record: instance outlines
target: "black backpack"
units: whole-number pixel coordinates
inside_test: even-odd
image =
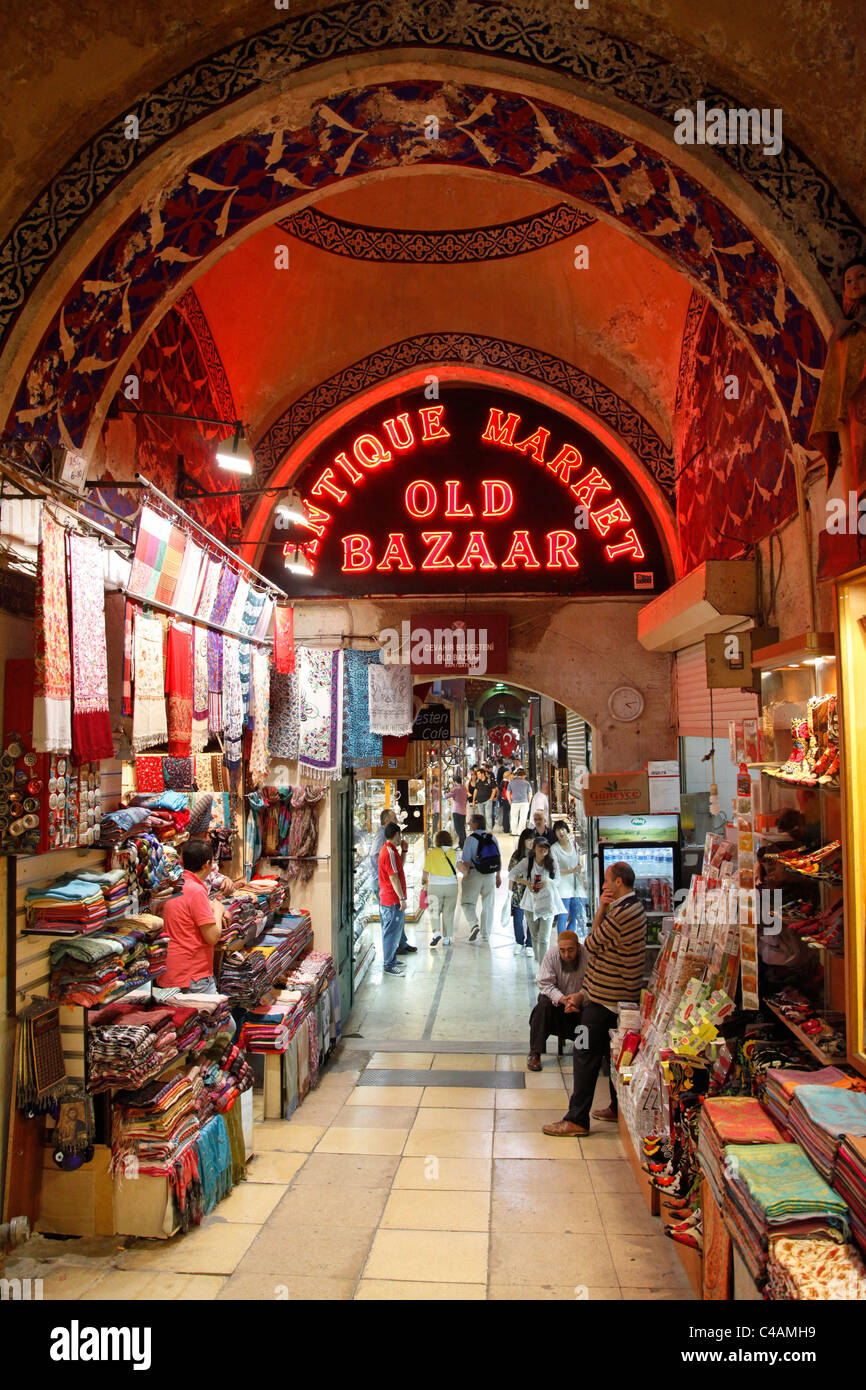
[[[473,833],[477,843],[477,852],[474,866],[479,873],[486,875],[497,873],[501,871],[501,857],[496,841],[491,833],[477,831]]]

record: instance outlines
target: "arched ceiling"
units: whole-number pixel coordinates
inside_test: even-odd
[[[446,335],[517,345],[578,368],[673,451],[678,435],[686,343],[695,342],[696,299],[713,305],[779,428],[773,456],[804,442],[840,263],[862,231],[851,208],[866,213],[856,148],[863,74],[852,45],[861,0],[836,0],[832,31],[808,0],[734,1],[712,20],[691,0],[611,0],[601,17],[545,3],[489,4],[350,0],[338,6],[295,5],[265,28],[260,4],[173,2],[161,28],[152,13],[113,12],[99,0],[63,21],[63,49],[52,34],[34,86],[29,48],[59,16],[52,4],[13,22],[7,56],[13,94],[0,117],[0,148],[14,149],[15,176],[0,194],[0,229],[10,232],[0,262],[0,332],[6,332],[2,391],[11,430],[97,452],[104,415],[129,363],[146,352],[165,314],[192,289],[236,411],[256,442],[269,440],[299,401],[395,344]],[[671,142],[675,107],[728,93],[738,102],[783,108],[786,146],[775,161],[750,148],[684,149]],[[404,232],[456,234],[415,248]],[[831,136],[840,111],[851,137],[843,150]],[[440,138],[427,141],[423,124],[431,110],[440,120]],[[799,35],[789,58],[778,47],[780,29]],[[126,139],[124,112],[137,115],[137,139]]]

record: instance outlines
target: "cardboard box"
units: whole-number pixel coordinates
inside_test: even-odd
[[[586,787],[582,791],[584,809],[587,816],[600,816],[645,813],[650,813],[649,778],[646,771],[603,774],[589,774]]]
[[[174,1234],[179,1228],[173,1200],[172,1188],[168,1178],[152,1176],[140,1176],[136,1178],[126,1178],[117,1173],[114,1180],[114,1200],[116,1233],[150,1238],[165,1239]]]
[[[41,1198],[37,1229],[40,1233],[85,1237],[115,1234],[115,1215],[110,1171],[111,1149],[104,1145],[95,1145],[93,1161],[75,1170],[65,1171],[54,1164],[52,1147],[46,1147],[43,1154]]]

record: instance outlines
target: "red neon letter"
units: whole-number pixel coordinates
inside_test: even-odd
[[[362,533],[343,536],[343,557],[342,572],[359,572],[371,570],[373,564],[373,558],[370,538]]]
[[[564,483],[570,485],[571,472],[582,466],[582,454],[573,446],[568,444],[563,446],[555,458],[547,463],[547,467],[555,474],[561,476]]]
[[[421,536],[422,542],[431,547],[421,566],[422,570],[431,570],[454,569],[454,560],[444,553],[453,537],[453,532],[424,532]]]
[[[397,417],[389,419],[383,422],[383,427],[394,447],[399,451],[405,451],[411,448],[415,442],[414,434],[410,424],[408,413],[403,413]],[[396,426],[397,422],[402,425],[402,437],[398,437]]]
[[[627,522],[631,520],[630,515],[621,500],[617,498],[602,510],[590,514],[590,518],[601,536],[606,535],[614,523],[618,521]]]
[[[548,552],[547,568],[563,568],[576,569],[580,566],[574,552],[577,544],[577,536],[575,532],[562,530],[547,532]]]
[[[465,551],[462,557],[457,563],[457,569],[471,569],[474,561],[478,561],[480,570],[495,570],[496,566],[489,553],[483,531],[472,531]]]
[[[644,551],[637,537],[635,529],[631,528],[626,534],[625,540],[619,544],[605,546],[605,551],[610,561],[621,555],[628,554],[639,560],[644,558]]]
[[[406,509],[413,518],[420,519],[426,518],[434,512],[438,500],[435,487],[428,481],[422,479],[411,482],[406,489],[404,498]],[[422,489],[426,502],[426,506],[419,505],[417,498],[417,492]]]
[[[419,413],[422,424],[422,442],[429,442],[433,440],[451,437],[449,431],[441,424],[441,417],[445,409],[444,405],[419,409]]]
[[[311,489],[312,496],[320,497],[325,490],[332,495],[336,501],[343,503],[348,497],[348,493],[335,485],[333,468],[326,468]]]
[[[446,481],[447,501],[445,516],[449,518],[474,517],[474,512],[471,505],[467,503],[460,507],[458,494],[460,486],[460,480]]]
[[[484,508],[482,513],[483,517],[496,517],[508,515],[512,509],[514,504],[513,490],[508,483],[500,480],[485,480],[482,484],[484,495]]]
[[[611,491],[611,486],[597,468],[593,467],[589,474],[581,481],[570,486],[571,493],[585,506],[589,508],[596,491]]]
[[[388,544],[381,560],[376,569],[389,572],[395,562],[398,570],[405,571],[412,571],[415,567],[409,557],[406,546],[404,533],[389,533]]]
[[[355,483],[362,481],[363,476],[354,466],[348,458],[345,452],[342,452],[335,457],[334,463],[344,470],[351,481]]]
[[[527,530],[518,530],[513,533],[513,540],[508,555],[502,564],[502,568],[517,568],[518,559],[523,560],[523,569],[537,569],[541,567],[532,549]]]
[[[505,447],[514,447],[514,434],[520,423],[520,418],[517,414],[509,413],[503,425],[502,413],[499,409],[491,408],[487,425],[481,437],[484,440]]]
[[[303,504],[307,514],[309,527],[316,535],[320,537],[324,535],[326,525],[330,522],[331,518],[330,514],[320,509],[306,499],[304,499]]]
[[[534,460],[541,464],[545,464],[544,450],[550,435],[549,431],[540,426],[535,432],[522,441],[513,445],[514,449],[525,454],[530,453]]]
[[[372,469],[383,463],[391,460],[393,454],[384,449],[380,441],[373,434],[362,434],[354,440],[353,451],[358,462],[367,468]],[[361,446],[369,446],[371,451],[369,456]]]

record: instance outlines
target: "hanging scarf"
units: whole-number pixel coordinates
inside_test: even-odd
[[[188,758],[190,753],[192,721],[193,635],[191,626],[174,621],[169,628],[166,665],[166,693],[168,697],[168,751],[171,756],[179,758]]]
[[[318,851],[318,814],[314,806],[324,795],[324,791],[301,787],[292,789],[291,798],[292,812],[287,853],[293,857],[288,867],[289,879],[299,878],[302,884],[309,882],[315,870],[315,857]]]
[[[269,723],[270,727],[270,746],[271,756],[284,758],[290,761],[296,761],[298,756],[299,728],[298,679],[297,674],[280,674],[274,670],[271,678]]]
[[[179,527],[172,525],[164,554],[154,597],[156,602],[169,607],[173,606],[183,561],[186,543],[186,537]]]
[[[195,756],[194,763],[194,773],[196,785],[200,792],[211,792],[215,790],[212,773],[212,755]]]
[[[168,736],[164,692],[162,627],[158,619],[147,617],[140,610],[135,617],[135,677],[132,745],[135,752],[166,742]]]
[[[397,736],[411,734],[413,722],[413,681],[411,667],[400,665],[368,665],[370,732],[375,734]]]
[[[164,791],[165,787],[163,775],[163,760],[162,755],[140,755],[135,758],[136,788],[138,793],[156,794]]]
[[[264,600],[259,618],[253,634],[253,636],[261,640],[265,639],[269,630],[274,609],[274,600],[267,595]]]
[[[166,789],[185,792],[192,791],[192,758],[179,756],[165,756],[162,761],[164,782]]]
[[[72,630],[73,696],[72,740],[74,757],[79,761],[97,761],[115,756],[108,706],[108,680],[104,604],[103,562],[101,545],[95,538],[73,535],[69,539]]]
[[[170,521],[148,506],[144,506],[141,515],[128,587],[133,594],[145,598],[155,598],[161,569],[172,528]]]
[[[240,631],[251,635],[255,631],[264,603],[265,595],[263,591],[257,591],[250,588],[240,621]],[[245,713],[249,714],[251,706],[250,687],[251,661],[251,646],[249,642],[242,641],[239,648],[240,674]]]
[[[219,733],[223,727],[222,698],[223,674],[223,634],[209,631],[208,636],[209,727],[213,733]],[[201,615],[214,623],[225,625],[238,583],[238,576],[226,566],[222,570],[218,583],[216,596],[210,616],[203,611]]]
[[[196,626],[194,632],[192,726],[191,739],[191,752],[198,752],[204,749],[208,740],[208,632],[203,626]]]
[[[44,505],[41,516],[41,538],[38,560],[34,640],[35,664],[33,718],[33,747],[36,752],[68,753],[71,749],[71,669],[67,601],[65,532]]]
[[[298,674],[300,727],[299,744],[299,769],[308,780],[315,781],[338,778],[341,774],[343,692],[343,650],[301,648],[299,653]]]
[[[225,759],[230,769],[239,768],[241,762],[243,725],[243,706],[240,676],[238,642],[236,638],[225,637],[223,645],[223,672],[222,703],[224,727]]]
[[[380,663],[380,651],[361,651],[350,649],[344,653],[345,686],[343,766],[355,768],[380,766],[382,761],[382,737],[370,732],[370,716],[368,670],[371,665]]]
[[[201,569],[204,559],[204,551],[191,540],[187,538],[174,599],[174,607],[181,614],[194,614],[194,601]]]
[[[270,660],[266,650],[257,646],[252,656],[252,741],[249,762],[249,775],[253,786],[260,786],[267,776],[269,755]]]
[[[276,670],[281,674],[287,674],[295,671],[295,653],[293,623],[293,606],[277,606],[274,611],[274,654]]]

